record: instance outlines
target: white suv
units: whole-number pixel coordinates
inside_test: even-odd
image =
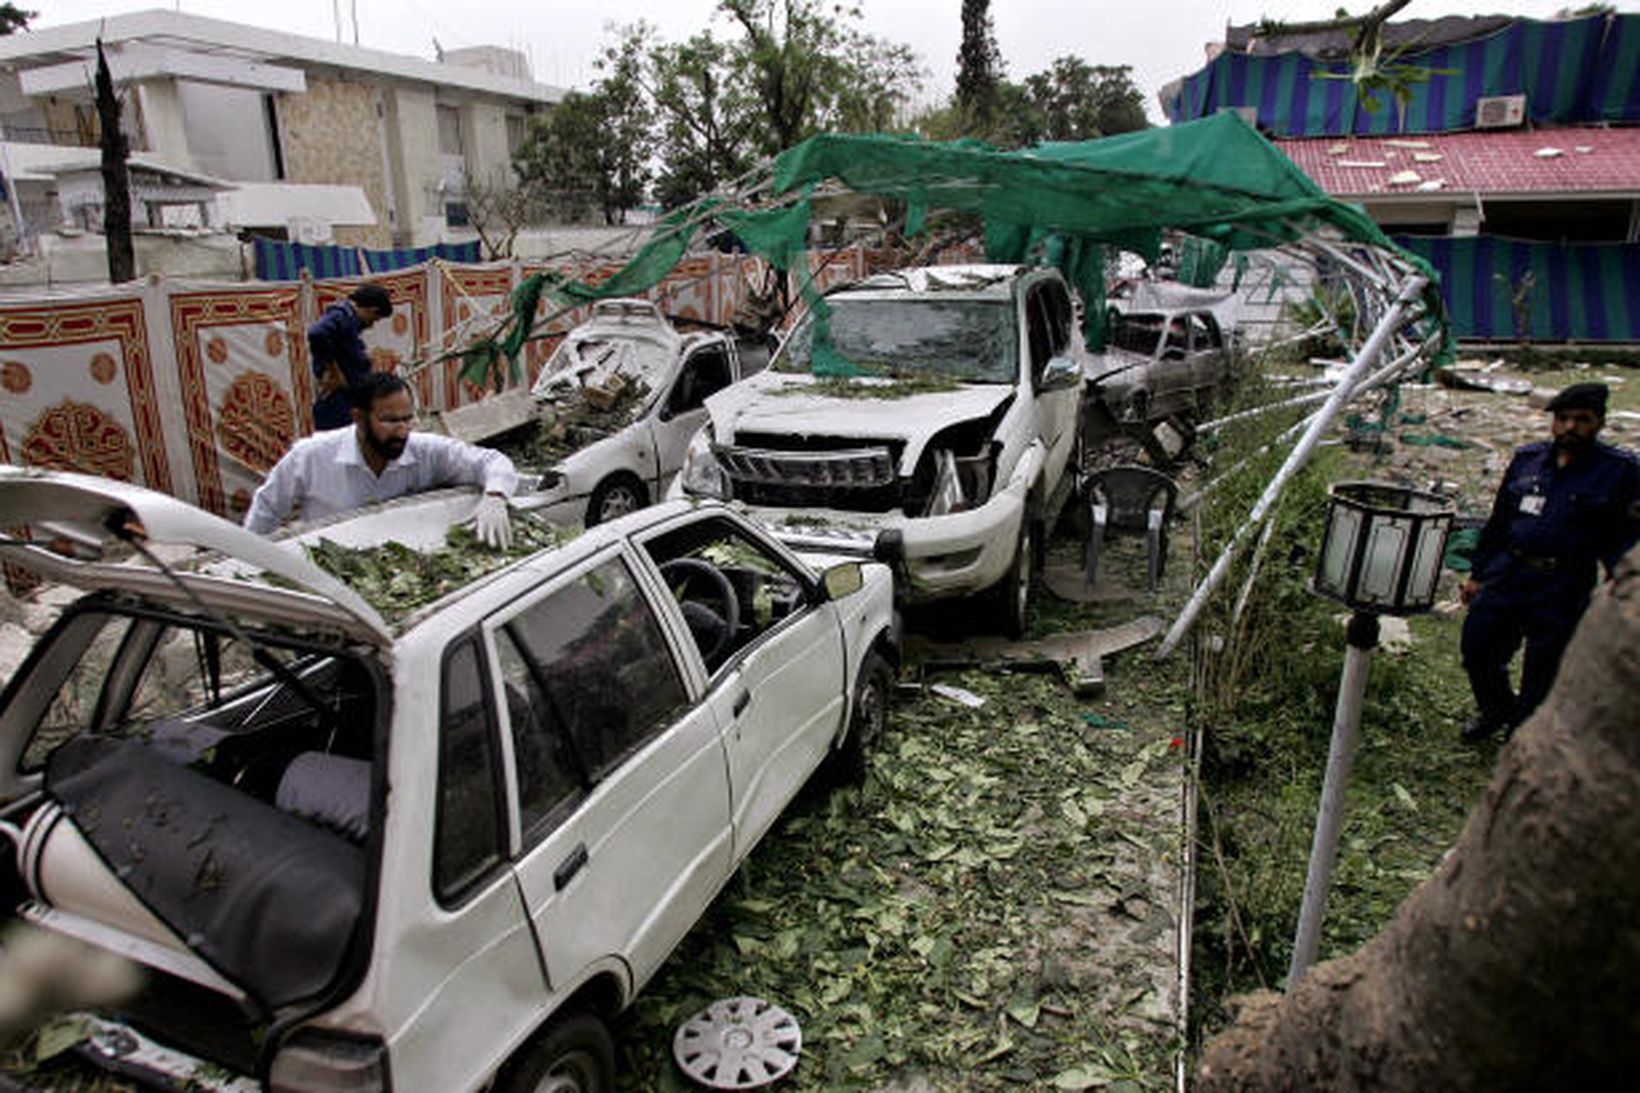
[[[947,266],[912,269],[871,277],[829,295],[782,346],[767,371],[708,399],[710,422],[693,440],[673,494],[734,499],[768,525],[803,528],[818,542],[872,542],[885,531],[898,538],[910,601],[965,597],[990,590],[993,622],[1016,636],[1023,629],[1044,515],[1055,510],[1071,484],[1066,470],[1076,445],[1083,351],[1070,290],[1055,270],[1006,266]]]
[[[882,727],[896,646],[890,573],[879,564],[807,562],[722,506],[663,505],[602,525],[558,546],[515,559],[389,621],[297,545],[330,552],[395,540],[431,552],[474,506],[473,494],[452,490],[403,500],[271,542],[166,496],[105,480],[0,467],[0,529],[31,524],[32,542],[0,536],[4,561],[89,589],[39,642],[0,697],[0,826],[18,845],[7,897],[27,921],[135,959],[149,971],[142,993],[102,1016],[84,1053],[110,1067],[190,1088],[271,1092],[611,1089],[614,1053],[604,1021],[631,1001],[811,774],[829,758],[847,770]],[[161,561],[160,542],[210,551],[185,567]],[[405,572],[445,557],[395,549]],[[393,603],[400,574],[388,568],[380,602]],[[136,545],[142,557],[104,560]]]

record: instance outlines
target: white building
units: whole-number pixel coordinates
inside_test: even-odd
[[[12,162],[29,222],[61,205],[60,194],[32,192],[26,167],[63,159],[64,146],[95,147],[99,129],[92,90],[97,36],[102,37],[115,81],[125,92],[125,123],[133,149],[153,169],[247,185],[255,200],[223,201],[228,226],[287,232],[294,238],[369,246],[407,246],[438,242],[465,220],[462,197],[466,179],[504,175],[530,116],[562,98],[562,90],[534,82],[522,54],[492,46],[450,52],[433,61],[171,11],[154,10],[0,36],[0,172]],[[374,222],[361,223],[360,194]]]

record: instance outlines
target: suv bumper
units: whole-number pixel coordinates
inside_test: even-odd
[[[982,591],[1003,578],[1012,563],[1026,509],[1026,479],[1018,476],[979,508],[941,516],[909,518],[902,513],[868,514],[828,509],[789,510],[737,505],[778,538],[801,549],[869,557],[880,533],[897,531],[902,545],[906,600],[913,603],[960,597]]]

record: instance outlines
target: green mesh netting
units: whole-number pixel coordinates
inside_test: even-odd
[[[736,211],[717,199],[669,217],[651,243],[613,278],[596,286],[568,281],[551,285],[553,299],[580,301],[645,292],[671,271],[700,227],[713,219],[735,232],[749,250],[783,269],[804,268],[797,257],[807,252],[812,211],[808,196],[814,186],[834,178],[857,192],[897,199],[908,207],[908,235],[920,228],[927,209],[938,208],[978,215],[984,221],[986,253],[992,262],[1056,264],[1083,297],[1087,340],[1095,349],[1103,345],[1105,248],[1118,247],[1155,259],[1163,228],[1201,240],[1196,274],[1216,273],[1229,252],[1268,248],[1325,228],[1348,241],[1392,251],[1431,280],[1424,297],[1430,322],[1445,324],[1432,266],[1396,246],[1360,207],[1335,201],[1237,114],[1229,112],[1182,124],[1075,143],[1048,143],[1008,153],[974,140],[940,142],[881,135],[818,135],[784,152],[772,164],[772,193],[799,196],[788,206],[757,212]],[[812,305],[819,300],[805,276],[803,292]]]

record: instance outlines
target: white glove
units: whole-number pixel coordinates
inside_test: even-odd
[[[476,535],[485,545],[495,549],[505,550],[510,548],[512,541],[512,532],[506,498],[497,494],[486,494],[480,501],[473,518]]]

